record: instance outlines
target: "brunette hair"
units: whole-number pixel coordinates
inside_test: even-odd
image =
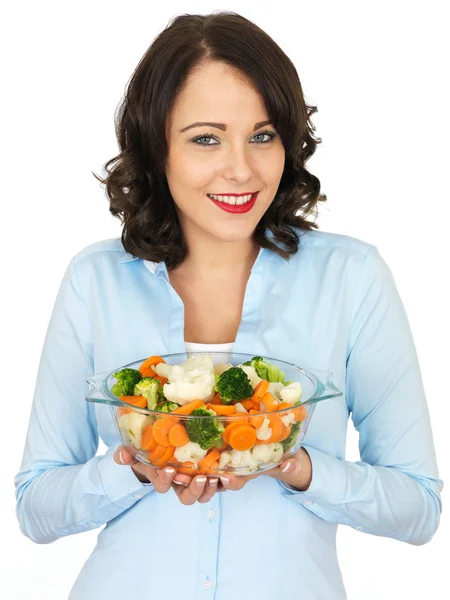
[[[294,228],[309,230],[319,226],[305,218],[312,213],[316,219],[318,202],[327,200],[326,195],[320,193],[320,180],[305,169],[305,164],[322,140],[313,136],[315,128],[310,119],[318,107],[306,105],[297,71],[289,58],[268,34],[248,19],[232,11],[221,11],[205,15],[185,14],[175,17],[155,39],[136,67],[115,116],[115,127],[120,153],[104,165],[105,179],[93,174],[106,188],[110,212],[122,222],[122,242],[125,250],[134,256],[157,262],[164,261],[169,270],[183,261],[187,253],[187,246],[165,175],[165,167],[167,154],[166,123],[177,96],[192,71],[206,61],[220,61],[243,73],[261,94],[270,118],[281,138],[285,151],[285,166],[276,196],[252,234],[256,242],[286,258],[298,251],[299,237]]]

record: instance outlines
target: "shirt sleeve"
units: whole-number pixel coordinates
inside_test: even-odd
[[[429,414],[416,351],[408,320],[391,272],[375,246],[369,246],[360,280],[350,334],[346,366],[346,395],[354,426],[359,433],[360,461],[351,462],[337,458],[312,445],[304,444],[312,462],[312,480],[308,490],[302,491],[280,482],[289,498],[301,504],[325,520],[351,526],[360,531],[396,539],[416,545],[424,544],[432,538],[439,524],[442,509],[441,494],[443,483],[439,478]]]
[[[146,494],[155,490],[152,485],[141,483],[130,467],[117,464],[113,458],[114,447],[102,456],[95,456],[99,440],[94,405],[85,400],[88,390],[87,378],[94,373],[94,354],[92,326],[72,259],[65,273],[58,292],[43,345],[26,439],[20,470],[14,480],[16,491],[16,512],[22,533],[37,543],[50,543],[61,537],[91,529],[102,525],[126,510]]]

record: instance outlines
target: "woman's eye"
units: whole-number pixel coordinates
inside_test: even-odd
[[[275,138],[277,134],[269,131],[266,131],[255,134],[254,138],[259,138],[259,141],[256,141],[257,144],[265,144],[271,141]],[[195,137],[191,141],[198,145],[209,146],[218,145],[218,143],[212,143],[202,141],[204,140],[217,140],[212,134],[206,134],[204,135]],[[266,136],[270,139],[264,139],[266,140],[261,139],[262,136]]]

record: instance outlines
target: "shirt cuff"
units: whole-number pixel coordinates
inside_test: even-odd
[[[138,479],[129,465],[120,465],[114,461],[113,454],[106,454],[99,462],[99,468],[102,484],[106,494],[108,495],[112,502],[119,502],[131,495],[138,493],[140,497],[152,491],[154,486],[150,483],[143,483]]]
[[[304,445],[303,448],[307,451],[311,461],[312,469],[312,479],[310,485],[307,490],[303,491],[279,480],[280,484],[286,491],[286,495],[291,497],[298,502],[310,504],[317,502],[324,504],[334,505],[342,501],[345,493],[346,478],[345,465],[345,461],[310,446]]]

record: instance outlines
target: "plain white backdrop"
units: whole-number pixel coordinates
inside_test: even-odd
[[[110,215],[104,190],[93,176],[118,150],[114,130],[114,113],[134,68],[154,38],[176,14],[234,10],[251,19],[268,32],[296,64],[307,102],[319,107],[312,119],[322,143],[306,165],[320,180],[329,201],[321,209],[318,222],[321,229],[353,236],[376,245],[392,270],[413,331],[429,406],[441,479],[450,481],[448,372],[449,358],[449,202],[448,170],[450,133],[448,59],[450,51],[444,1],[306,2],[261,4],[241,1],[218,5],[212,2],[97,1],[93,2],[19,2],[4,10],[1,44],[2,78],[2,224],[1,247],[2,289],[2,360],[8,364],[3,370],[3,445],[0,504],[3,521],[1,540],[6,559],[1,562],[0,597],[9,600],[60,600],[66,598],[75,579],[94,546],[99,529],[62,539],[48,545],[38,545],[21,535],[16,517],[13,478],[19,469],[44,336],[61,279],[71,257],[89,243],[121,235],[121,223]],[[447,556],[450,538],[445,486],[443,494],[444,509],[439,530],[430,543],[419,547],[338,527],[339,556],[349,600],[450,598]],[[346,460],[359,460],[357,435],[350,424]]]

